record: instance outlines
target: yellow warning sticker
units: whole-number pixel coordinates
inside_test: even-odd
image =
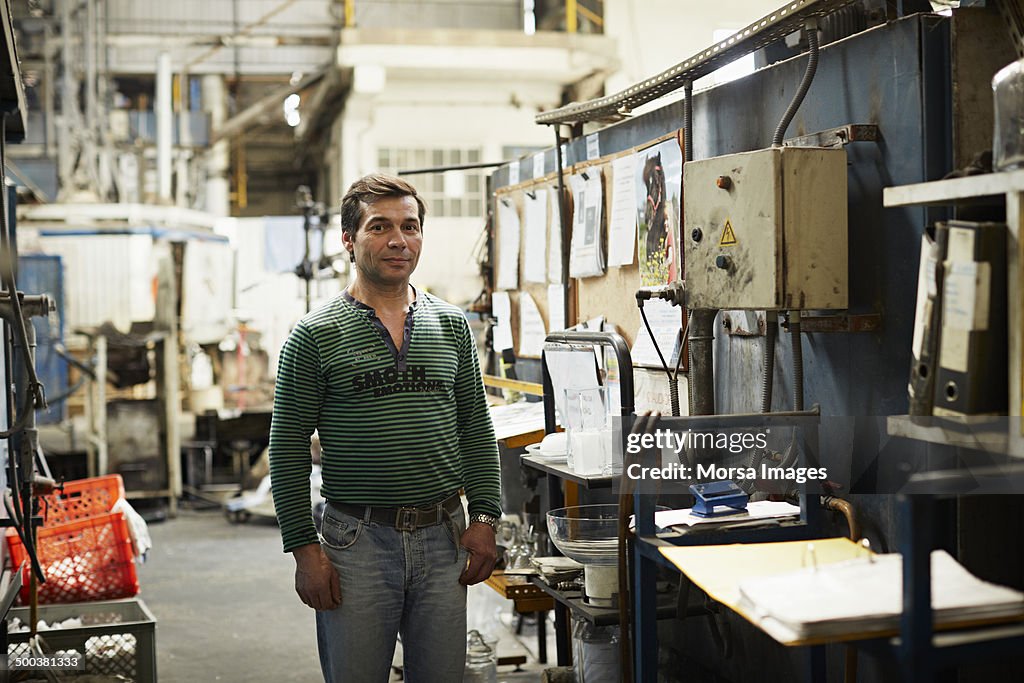
[[[726,219],[724,230],[719,243],[719,246],[734,246],[738,244],[738,242],[730,220]]]

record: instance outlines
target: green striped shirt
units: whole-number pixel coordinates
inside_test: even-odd
[[[274,501],[286,552],[318,541],[312,518],[309,478],[311,469],[310,436],[318,428],[322,451],[323,496],[330,501],[364,505],[403,506],[436,502],[464,486],[471,513],[500,514],[500,482],[497,446],[481,380],[475,345],[467,322],[460,309],[419,290],[411,310],[412,326],[406,358],[384,340],[371,309],[341,296],[299,321],[283,347],[278,367],[270,442],[270,463]]]

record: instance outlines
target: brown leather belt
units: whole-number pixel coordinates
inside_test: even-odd
[[[460,494],[456,492],[443,501],[432,505],[403,507],[363,506],[329,501],[328,505],[340,512],[362,520],[367,520],[382,525],[391,526],[400,531],[412,531],[419,528],[435,526],[443,522],[446,517],[446,511],[450,515],[455,514],[462,506]]]

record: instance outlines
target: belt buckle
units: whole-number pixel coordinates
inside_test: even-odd
[[[411,532],[416,530],[417,513],[417,509],[413,507],[402,507],[397,510],[394,527],[395,526],[396,530]]]

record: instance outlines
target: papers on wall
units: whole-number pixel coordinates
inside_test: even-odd
[[[603,208],[603,188],[600,171],[596,167],[570,177],[570,187],[573,193],[574,214],[573,218],[570,257],[570,276],[578,278],[598,276],[604,274],[604,256],[602,246],[601,224]]]
[[[611,213],[609,223],[609,243],[608,266],[632,265],[636,238],[637,217],[635,179],[636,156],[631,154],[612,160],[612,175],[613,179]]]
[[[656,411],[664,415],[671,415],[671,396],[668,382],[663,369],[647,369],[640,367],[634,367],[634,374],[635,412],[639,415],[646,411]],[[680,399],[680,408],[683,415],[688,414],[688,376],[681,372],[678,378],[678,387]]]
[[[566,424],[566,391],[576,391],[596,388],[600,386],[594,352],[590,347],[569,347],[562,345],[549,345],[545,350],[545,357],[552,382],[554,403],[558,412],[560,424]]]
[[[600,158],[600,153],[599,138],[597,133],[594,133],[586,137],[586,157],[588,161],[594,160]]]
[[[645,286],[666,284],[679,279],[679,230],[682,205],[682,151],[677,140],[671,139],[638,152],[635,164],[636,200],[638,231],[638,254],[641,278],[641,285]]]
[[[540,152],[533,156],[533,178],[538,179],[544,176],[545,161],[544,152]]]
[[[496,323],[493,329],[493,342],[495,351],[499,352],[503,350],[513,348],[513,339],[511,321],[511,302],[508,292],[500,291],[494,291],[491,296],[492,313],[496,319]]]
[[[548,204],[548,222],[551,227],[549,231],[548,254],[548,282],[563,283],[562,225],[559,213],[558,192],[555,188],[550,194],[550,200]]]
[[[509,168],[509,185],[515,185],[519,183],[520,179],[520,160],[515,160],[510,163]]]
[[[522,292],[519,297],[519,356],[540,357],[543,351],[544,341],[547,334],[543,319],[532,296],[526,292]]]
[[[542,283],[547,282],[547,265],[545,256],[546,252],[548,217],[548,192],[546,188],[537,188],[532,194],[524,193],[524,218],[525,222],[524,239],[524,278],[525,282]]]
[[[681,349],[681,310],[669,302],[659,299],[652,299],[645,302],[643,310],[654,334],[654,338],[670,370],[674,369]],[[631,351],[631,357],[635,365],[662,367],[662,362],[645,325],[642,320]]]
[[[503,198],[498,201],[498,229],[499,243],[498,270],[496,288],[504,290],[517,290],[519,285],[518,276],[520,237],[520,224],[518,212],[515,204],[509,198]]]
[[[806,568],[782,574],[747,579],[739,583],[740,605],[764,630],[781,642],[890,630],[898,628],[902,607],[902,555],[894,553],[817,566],[813,557],[808,559]],[[1009,617],[1024,613],[1024,593],[982,581],[972,575],[945,551],[937,550],[931,553],[931,599],[935,622],[940,624]]]
[[[565,318],[565,298],[562,284],[553,284],[547,286],[548,317],[549,315],[549,332],[563,331],[566,327]]]

